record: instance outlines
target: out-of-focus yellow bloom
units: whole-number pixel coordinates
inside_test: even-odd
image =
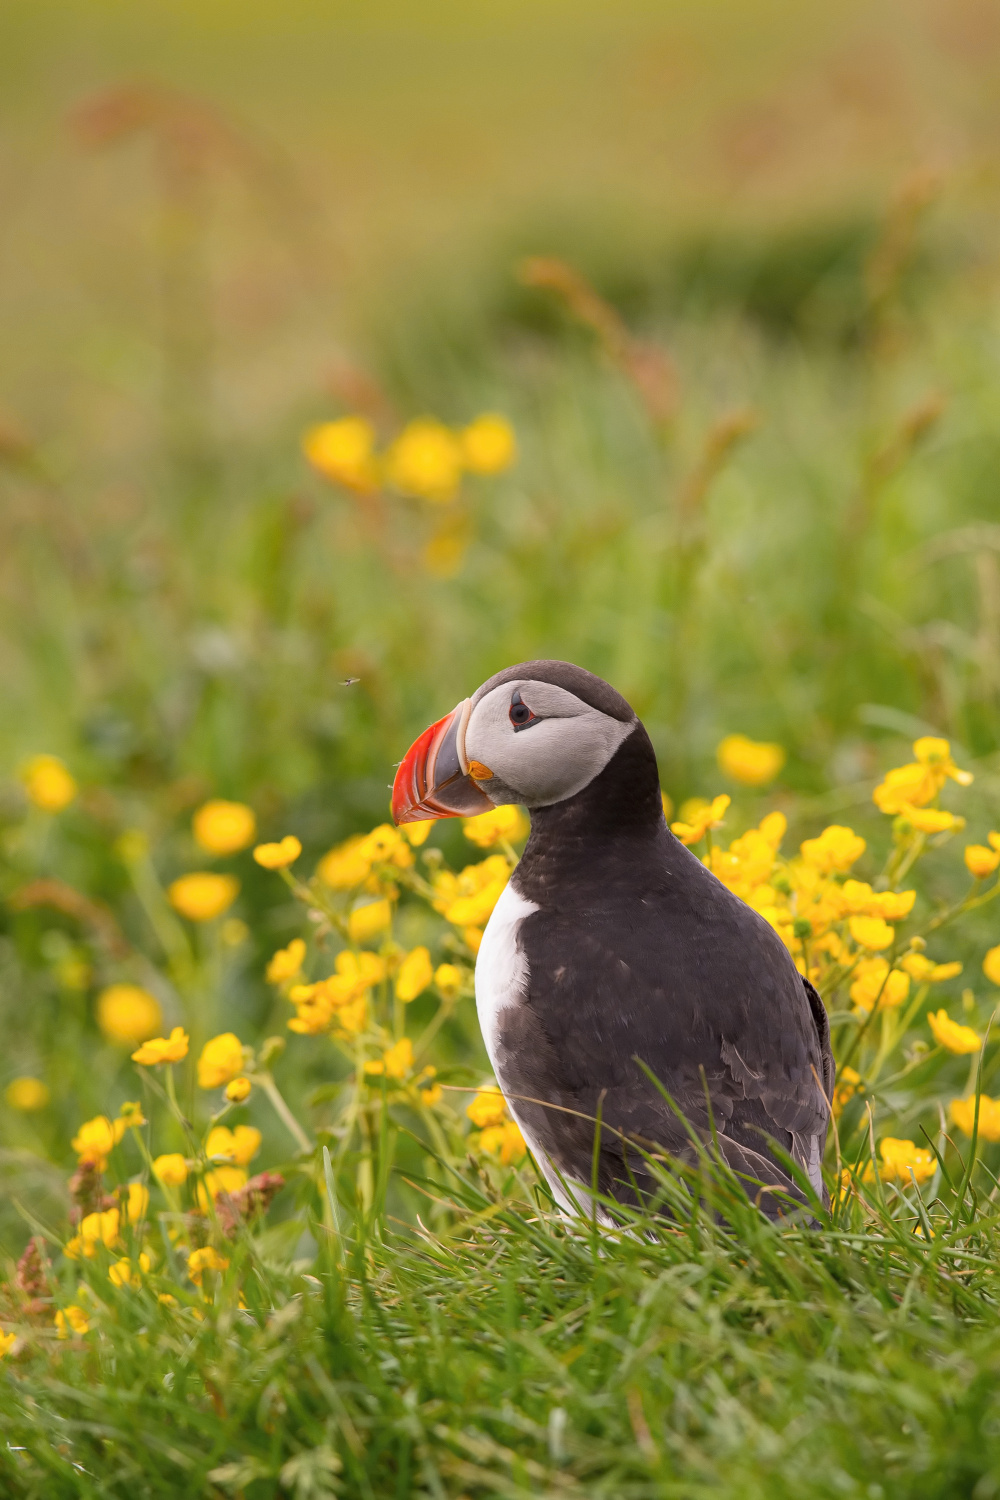
[[[168,897],[175,910],[193,922],[207,922],[224,914],[236,899],[240,889],[240,883],[233,875],[211,872],[192,872],[176,879],[168,888]]]
[[[371,872],[371,861],[361,851],[366,839],[363,835],[356,835],[330,851],[320,860],[317,870],[320,879],[334,890],[352,889],[364,882]]]
[[[459,526],[452,524],[445,525],[427,540],[421,550],[421,560],[425,569],[433,578],[446,579],[456,577],[461,570],[469,544],[470,532],[467,523]]]
[[[170,1308],[174,1308],[178,1306],[178,1300],[173,1294],[167,1293],[158,1293],[157,1298],[158,1302],[164,1306]]]
[[[994,1142],[1000,1140],[1000,1101],[981,1094],[979,1104],[978,1135],[987,1141]],[[975,1122],[975,1113],[976,1099],[974,1095],[965,1099],[955,1099],[950,1102],[949,1113],[952,1120],[967,1137],[972,1138]]]
[[[102,991],[96,1002],[96,1016],[99,1027],[108,1039],[118,1044],[134,1046],[155,1035],[162,1026],[162,1013],[159,1003],[149,992],[137,985],[122,983],[109,986]]]
[[[250,1079],[246,1077],[237,1077],[226,1086],[225,1093],[226,1100],[231,1103],[242,1103],[250,1096],[252,1086]]]
[[[995,984],[1000,985],[1000,944],[987,951],[982,964],[983,971],[988,979]]]
[[[462,934],[463,940],[472,952],[474,956],[478,954],[483,938],[483,932],[482,928],[475,926],[468,926],[463,929]]]
[[[455,965],[444,963],[437,967],[434,973],[434,981],[439,991],[444,998],[449,999],[454,998],[459,992],[462,982],[462,971]]]
[[[358,847],[359,854],[371,864],[387,863],[402,869],[410,869],[414,863],[410,842],[405,838],[403,829],[398,829],[390,823],[385,823],[378,826],[362,838]]]
[[[306,944],[302,938],[294,938],[286,948],[277,950],[269,961],[266,971],[266,978],[269,983],[276,984],[287,982],[300,974],[306,951]]]
[[[881,1160],[880,1175],[887,1180],[898,1180],[905,1185],[915,1179],[918,1184],[930,1179],[935,1173],[937,1162],[933,1153],[909,1140],[889,1137],[884,1137],[879,1146]]]
[[[10,1352],[17,1341],[17,1336],[14,1332],[8,1333],[4,1333],[0,1328],[0,1359]]]
[[[463,832],[466,838],[483,849],[493,846],[502,840],[512,843],[519,842],[527,837],[530,830],[530,824],[526,815],[519,807],[511,805],[494,808],[483,813],[463,820]]]
[[[483,413],[460,433],[461,454],[465,467],[471,472],[481,474],[496,474],[510,467],[516,461],[516,439],[510,423],[501,415],[493,413]]]
[[[949,777],[964,787],[972,783],[973,775],[959,769],[952,758],[949,742],[943,738],[924,736],[913,743],[915,762],[888,771],[882,783],[873,791],[873,799],[882,812],[891,815],[905,813],[907,808],[920,808],[932,801]]]
[[[259,1150],[262,1140],[262,1134],[257,1128],[239,1124],[233,1131],[224,1126],[216,1126],[209,1133],[205,1147],[206,1155],[210,1158],[223,1158],[226,1162],[240,1166],[247,1166]]]
[[[661,788],[661,804],[665,820],[669,823],[673,813],[674,805],[672,798],[665,792]]]
[[[910,987],[910,975],[894,968],[890,971],[888,962],[884,958],[860,959],[855,971],[855,977],[850,989],[851,998],[859,1008],[866,1012],[871,1011],[877,1001],[879,1009],[897,1008],[907,999]]]
[[[914,951],[903,956],[899,961],[899,965],[918,983],[936,983],[955,977],[962,972],[962,964],[957,961],[940,964],[927,959],[922,953]]]
[[[879,950],[891,945],[895,937],[894,929],[880,917],[852,916],[849,922],[849,927],[853,940],[861,946],[870,950]]]
[[[848,1065],[839,1070],[837,1077],[832,1104],[833,1113],[835,1118],[839,1118],[845,1106],[858,1091],[861,1086],[861,1078],[859,1073]]]
[[[388,482],[403,494],[435,503],[448,503],[456,496],[461,477],[463,464],[463,449],[452,432],[435,419],[423,418],[409,422],[389,448],[385,458],[385,472]]]
[[[242,1043],[234,1033],[229,1032],[218,1035],[206,1043],[198,1060],[197,1069],[199,1087],[209,1089],[225,1085],[242,1072],[244,1067],[244,1056]]]
[[[527,1148],[523,1136],[516,1122],[512,1120],[506,1120],[503,1124],[490,1126],[482,1130],[479,1139],[479,1149],[488,1154],[498,1154],[503,1165],[517,1164],[526,1156]]]
[[[196,1193],[198,1204],[204,1212],[207,1212],[219,1193],[235,1194],[245,1186],[247,1181],[247,1173],[243,1168],[223,1165],[205,1173],[203,1180],[198,1183]]]
[[[941,809],[928,807],[921,808],[905,805],[900,810],[900,816],[910,823],[917,831],[929,834],[960,831],[966,824],[965,818]]]
[[[256,832],[256,819],[253,810],[245,804],[215,798],[204,804],[195,813],[192,820],[192,831],[196,842],[205,852],[215,855],[225,855],[237,852],[245,848],[252,842]]]
[[[274,870],[286,868],[297,860],[302,853],[301,841],[293,835],[286,835],[280,841],[260,844],[254,848],[253,857],[258,864],[267,869]]]
[[[182,1061],[187,1055],[189,1044],[189,1037],[181,1026],[172,1028],[169,1038],[158,1037],[145,1042],[131,1056],[133,1061],[145,1066],[151,1066]]]
[[[157,1178],[164,1186],[175,1187],[183,1185],[188,1175],[188,1167],[184,1156],[179,1153],[166,1153],[156,1157],[152,1163],[152,1171]]]
[[[334,1034],[346,1038],[357,1036],[364,1032],[368,1024],[368,999],[364,995],[338,1008],[335,1017],[336,1024]]]
[[[20,777],[29,801],[41,810],[52,813],[59,812],[73,801],[78,791],[77,783],[62,761],[58,757],[43,754],[34,757],[22,767]]]
[[[21,1076],[12,1080],[6,1087],[4,1094],[5,1101],[10,1108],[20,1112],[29,1113],[42,1109],[49,1103],[50,1091],[46,1084],[36,1078],[28,1076]]]
[[[489,857],[478,864],[465,867],[457,877],[449,872],[441,872],[433,879],[438,898],[433,904],[450,923],[463,928],[469,926],[482,927],[489,918],[510,877],[510,867],[502,853]]]
[[[118,1190],[118,1195],[124,1209],[126,1218],[129,1223],[138,1223],[146,1216],[149,1202],[149,1190],[143,1183],[133,1182]]]
[[[148,1123],[144,1115],[141,1103],[137,1101],[124,1101],[120,1107],[119,1116],[128,1128],[138,1128]]]
[[[697,843],[705,836],[708,830],[721,826],[723,817],[731,802],[731,798],[725,794],[721,794],[689,814],[689,819],[675,822],[671,826],[672,831],[687,847]],[[687,803],[682,811],[687,811]]]
[[[339,1032],[354,1036],[364,1030],[367,1019],[367,993],[372,985],[381,981],[386,975],[386,962],[370,952],[363,951],[357,954],[344,950],[335,960],[335,974],[314,983],[292,987],[288,996],[297,1009],[297,1016],[288,1023],[290,1029],[302,1034],[316,1035],[326,1030],[335,1022]]]
[[[120,1229],[120,1213],[117,1207],[85,1215],[80,1224],[79,1236],[83,1254],[90,1259],[95,1254],[97,1245],[101,1244],[110,1249],[118,1242]]]
[[[804,841],[800,847],[801,856],[807,863],[823,873],[846,872],[863,855],[867,842],[848,827],[841,825],[829,825],[818,837]]]
[[[121,1119],[112,1121],[106,1116],[97,1116],[83,1123],[71,1143],[82,1164],[92,1164],[99,1170],[103,1170],[107,1163],[107,1159],[114,1147],[121,1139],[126,1129],[126,1122]]]
[[[784,749],[780,744],[768,742],[757,742],[742,734],[732,734],[725,737],[718,745],[716,755],[720,770],[742,785],[753,787],[763,786],[773,780],[783,768],[787,757]]]
[[[955,1054],[962,1055],[969,1055],[979,1052],[982,1040],[973,1029],[952,1020],[943,1008],[936,1013],[928,1013],[928,1023],[936,1042]]]
[[[437,820],[431,819],[406,824],[399,830],[403,836],[412,847],[420,847],[425,842]]]
[[[220,1254],[211,1246],[205,1246],[192,1251],[188,1259],[188,1274],[192,1282],[197,1286],[201,1286],[203,1276],[206,1271],[221,1272],[227,1269],[230,1263],[228,1258]]]
[[[433,978],[433,968],[428,948],[424,946],[417,946],[405,957],[396,975],[395,986],[396,998],[402,1002],[410,1002],[419,996],[430,984]]]
[[[141,1251],[138,1257],[138,1269],[134,1269],[130,1258],[123,1257],[109,1267],[108,1273],[109,1279],[114,1285],[120,1288],[138,1289],[142,1285],[140,1271],[148,1274],[151,1264],[149,1255]]]
[[[306,434],[303,441],[303,450],[310,463],[324,476],[358,493],[367,494],[376,489],[378,482],[378,467],[374,452],[375,432],[369,421],[357,416],[350,416],[313,426]]]
[[[348,919],[348,934],[353,943],[359,944],[369,941],[386,930],[391,924],[391,907],[388,900],[381,899],[357,908],[350,913]]]
[[[60,1339],[68,1338],[71,1334],[83,1335],[89,1331],[90,1325],[87,1314],[83,1308],[78,1305],[72,1304],[63,1309],[57,1310],[54,1316],[54,1322]]]
[[[431,1108],[438,1104],[443,1095],[443,1091],[440,1085],[433,1082],[437,1071],[434,1066],[426,1066],[415,1081],[418,1087],[421,1103],[426,1107]]]
[[[1000,852],[984,845],[975,844],[966,846],[964,853],[964,861],[970,873],[975,879],[983,879],[995,872],[1000,863]]]
[[[384,1052],[382,1058],[366,1062],[363,1068],[366,1074],[381,1075],[398,1080],[404,1078],[413,1067],[413,1052],[412,1041],[405,1037]]]
[[[507,1108],[504,1096],[497,1085],[492,1084],[483,1086],[478,1092],[475,1097],[466,1107],[466,1115],[477,1128],[484,1128],[501,1124],[507,1117]]]

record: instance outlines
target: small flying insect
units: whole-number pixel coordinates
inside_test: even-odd
[[[342,681],[342,686],[349,687],[358,683],[361,679],[357,677],[348,677]]]

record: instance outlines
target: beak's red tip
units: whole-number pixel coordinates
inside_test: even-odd
[[[398,824],[448,817],[476,815],[490,809],[495,805],[470,777],[464,750],[464,728],[470,711],[467,699],[448,715],[424,731],[410,748],[398,768],[393,786],[391,809],[394,822]]]
[[[428,790],[426,775],[429,756],[435,739],[447,719],[443,719],[431,726],[420,735],[407,752],[397,770],[393,785],[391,808],[394,824],[400,824],[425,820],[437,814],[422,811],[421,803]]]

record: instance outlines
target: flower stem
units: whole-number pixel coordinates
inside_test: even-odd
[[[263,1072],[254,1074],[255,1080],[267,1095],[279,1117],[295,1140],[300,1150],[305,1153],[312,1153],[315,1147],[293,1114],[270,1073]]]

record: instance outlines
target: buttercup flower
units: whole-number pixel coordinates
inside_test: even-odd
[[[4,1333],[0,1328],[0,1358],[8,1354],[12,1349],[17,1340],[17,1336],[14,1332],[8,1333]]]
[[[818,837],[804,841],[800,847],[802,858],[810,865],[824,873],[847,872],[865,851],[866,841],[848,827],[841,825],[829,825]]]
[[[721,794],[691,813],[689,821],[678,821],[671,824],[671,830],[687,847],[699,842],[710,828],[714,829],[721,825],[723,817],[731,802],[731,798],[725,794]]]
[[[252,1086],[249,1077],[237,1077],[226,1086],[225,1093],[226,1100],[231,1103],[242,1103],[250,1096]]]
[[[256,832],[256,818],[252,809],[245,804],[217,799],[206,803],[195,812],[192,822],[192,830],[196,842],[205,852],[215,855],[225,855],[237,852],[245,848],[252,842]]]
[[[88,1317],[84,1309],[78,1305],[72,1304],[55,1312],[54,1323],[58,1330],[58,1336],[62,1339],[68,1338],[72,1334],[83,1335],[89,1331],[90,1325]]]
[[[363,1068],[366,1074],[381,1075],[398,1080],[404,1078],[413,1066],[413,1052],[412,1041],[405,1037],[385,1051],[382,1058],[366,1062]]]
[[[144,1066],[150,1066],[181,1061],[187,1056],[189,1039],[187,1034],[181,1026],[172,1028],[169,1039],[161,1037],[147,1041],[131,1054],[132,1060]]]
[[[514,844],[526,838],[530,830],[529,820],[519,807],[511,805],[496,808],[463,820],[463,832],[466,838],[481,848],[488,848],[503,840]]]
[[[201,1286],[205,1271],[221,1272],[227,1269],[230,1263],[228,1259],[220,1254],[212,1246],[205,1246],[192,1251],[188,1259],[188,1274],[194,1285]]]
[[[391,909],[389,901],[382,899],[357,908],[348,916],[348,932],[352,943],[360,944],[370,940],[385,931],[391,924]]]
[[[441,912],[448,921],[459,927],[482,927],[492,912],[510,877],[510,867],[502,854],[490,856],[479,864],[468,866],[457,876],[447,872],[439,872],[432,881],[439,898],[434,902],[435,909]]]
[[[194,872],[176,879],[168,888],[168,897],[175,910],[193,922],[204,922],[212,920],[224,914],[236,899],[240,889],[240,882],[232,875],[209,872]]]
[[[78,791],[77,783],[62,761],[57,757],[50,755],[38,755],[29,760],[21,770],[21,780],[29,801],[41,810],[52,813],[59,812],[73,801]]]
[[[463,940],[472,952],[474,956],[478,954],[483,938],[483,932],[482,928],[475,926],[468,926],[463,929],[462,934]]]
[[[443,1096],[442,1086],[433,1082],[437,1070],[432,1066],[427,1066],[416,1081],[418,1085],[422,1104],[426,1107],[431,1108],[438,1104]]]
[[[498,1086],[494,1084],[483,1086],[466,1108],[466,1115],[476,1127],[481,1128],[501,1124],[507,1117],[506,1101]]]
[[[919,808],[908,805],[902,805],[899,815],[911,824],[917,831],[929,834],[960,831],[965,825],[966,819],[944,810],[930,807]]]
[[[143,1112],[141,1103],[137,1101],[126,1101],[120,1106],[119,1117],[128,1128],[139,1128],[147,1123]]]
[[[395,991],[397,999],[403,1002],[409,1002],[418,997],[430,984],[433,978],[433,968],[428,948],[419,945],[411,951],[402,962],[396,976]]]
[[[927,959],[922,953],[914,951],[903,956],[899,961],[900,967],[919,983],[934,983],[943,981],[956,976],[962,972],[962,964],[957,961],[940,964]]]
[[[982,964],[983,971],[988,979],[995,984],[1000,985],[1000,944],[987,951]]]
[[[364,836],[356,835],[335,848],[322,858],[317,868],[317,873],[322,881],[334,890],[346,890],[355,888],[367,879],[371,871],[371,860],[360,851],[365,841]]]
[[[97,998],[96,1016],[99,1027],[107,1038],[117,1044],[134,1046],[155,1035],[162,1025],[162,1013],[159,1003],[149,992],[137,985],[121,983],[106,987]]]
[[[434,973],[434,981],[439,991],[444,998],[449,999],[454,998],[459,992],[462,982],[462,971],[455,965],[444,963],[437,967]]]
[[[152,1171],[159,1181],[165,1186],[172,1187],[181,1186],[187,1180],[188,1169],[185,1157],[179,1153],[166,1153],[158,1156],[153,1160]]]
[[[716,756],[721,771],[742,785],[756,787],[765,785],[776,777],[785,764],[786,752],[780,744],[766,742],[757,742],[742,734],[732,734],[725,737],[717,747]]]
[[[853,1068],[849,1066],[845,1066],[838,1071],[832,1104],[833,1113],[835,1118],[839,1118],[845,1106],[858,1091],[861,1084],[860,1074]]]
[[[29,1113],[42,1109],[48,1104],[50,1097],[50,1090],[41,1080],[28,1076],[22,1076],[14,1079],[7,1085],[4,1094],[5,1101],[10,1108],[23,1113]]]
[[[279,842],[266,843],[257,846],[253,852],[254,860],[264,868],[274,870],[288,867],[298,859],[302,851],[301,842],[294,835],[287,835]]]
[[[856,916],[850,918],[849,927],[852,936],[859,945],[871,950],[879,950],[891,945],[895,935],[893,928],[880,917],[870,917]]]
[[[232,1164],[245,1167],[259,1151],[262,1140],[261,1132],[254,1127],[239,1124],[233,1131],[224,1126],[216,1126],[209,1133],[205,1147],[206,1155],[210,1158],[222,1158]]]
[[[955,1054],[962,1055],[969,1055],[979,1052],[981,1045],[981,1039],[973,1029],[952,1020],[943,1008],[936,1013],[929,1013],[927,1019],[932,1033],[936,1042]]]
[[[943,738],[924,736],[913,743],[915,762],[889,771],[880,785],[873,791],[873,799],[882,812],[890,815],[904,813],[909,808],[921,808],[935,798],[949,777],[964,787],[972,783],[973,778],[970,773],[959,770],[952,759],[949,742]]]
[[[97,1245],[101,1244],[110,1249],[118,1242],[120,1226],[120,1212],[117,1207],[85,1215],[81,1221],[79,1237],[83,1254],[88,1258],[92,1258],[96,1252]]]
[[[372,492],[378,484],[378,468],[374,453],[375,433],[371,423],[355,415],[313,426],[304,437],[303,447],[307,460],[324,476],[358,493],[365,494]]]
[[[443,424],[433,419],[425,418],[411,421],[396,438],[386,454],[385,471],[388,482],[401,493],[435,503],[449,503],[457,492],[462,473],[463,451],[455,436]]]
[[[71,1143],[81,1162],[91,1164],[99,1170],[103,1170],[107,1163],[107,1159],[114,1147],[121,1139],[127,1127],[123,1118],[112,1121],[107,1116],[97,1116],[81,1125]]]
[[[859,1008],[868,1013],[877,1002],[880,1009],[897,1008],[908,998],[910,986],[910,975],[897,969],[890,970],[887,960],[881,958],[861,959],[855,968],[855,977],[850,990],[851,998]]]
[[[306,953],[306,943],[300,938],[294,938],[287,947],[276,951],[269,962],[266,971],[266,979],[273,984],[283,983],[299,976]]]
[[[123,1206],[127,1223],[137,1223],[146,1217],[149,1201],[149,1191],[143,1183],[133,1182],[118,1190],[118,1195]]]
[[[461,457],[465,467],[471,472],[481,474],[496,474],[510,467],[516,460],[516,439],[511,425],[503,416],[493,413],[483,413],[460,433]]]
[[[425,842],[437,820],[432,819],[414,822],[405,825],[399,830],[403,836],[412,847],[420,847]]]
[[[209,1089],[225,1085],[244,1070],[244,1056],[242,1043],[234,1033],[228,1032],[218,1035],[206,1043],[198,1060],[197,1069],[199,1087]]]
[[[109,1279],[116,1287],[136,1289],[140,1288],[142,1283],[139,1272],[148,1273],[151,1267],[150,1255],[141,1251],[138,1258],[138,1269],[134,1268],[131,1260],[127,1257],[123,1257],[109,1267],[108,1274]]]
[[[971,875],[977,879],[984,879],[995,872],[1000,863],[1000,852],[984,845],[975,844],[966,846],[964,853],[964,861]]]
[[[210,1206],[220,1193],[232,1195],[239,1192],[247,1183],[247,1173],[242,1167],[222,1165],[204,1174],[203,1180],[197,1184],[196,1196],[198,1203],[203,1211],[208,1212]]]
[[[1000,1141],[1000,1101],[981,1094],[979,1102],[978,1134],[982,1139],[992,1142]],[[974,1095],[965,1099],[953,1099],[949,1106],[949,1113],[952,1120],[967,1137],[972,1138],[974,1128],[976,1099]]]
[[[526,1155],[527,1147],[519,1127],[514,1120],[506,1120],[503,1124],[490,1126],[482,1130],[479,1139],[479,1148],[487,1154],[498,1154],[503,1165],[518,1164]]]
[[[897,1180],[906,1185],[914,1179],[919,1184],[931,1178],[935,1173],[937,1162],[933,1153],[909,1140],[889,1137],[884,1137],[879,1146],[881,1160],[880,1175],[887,1180]]]

